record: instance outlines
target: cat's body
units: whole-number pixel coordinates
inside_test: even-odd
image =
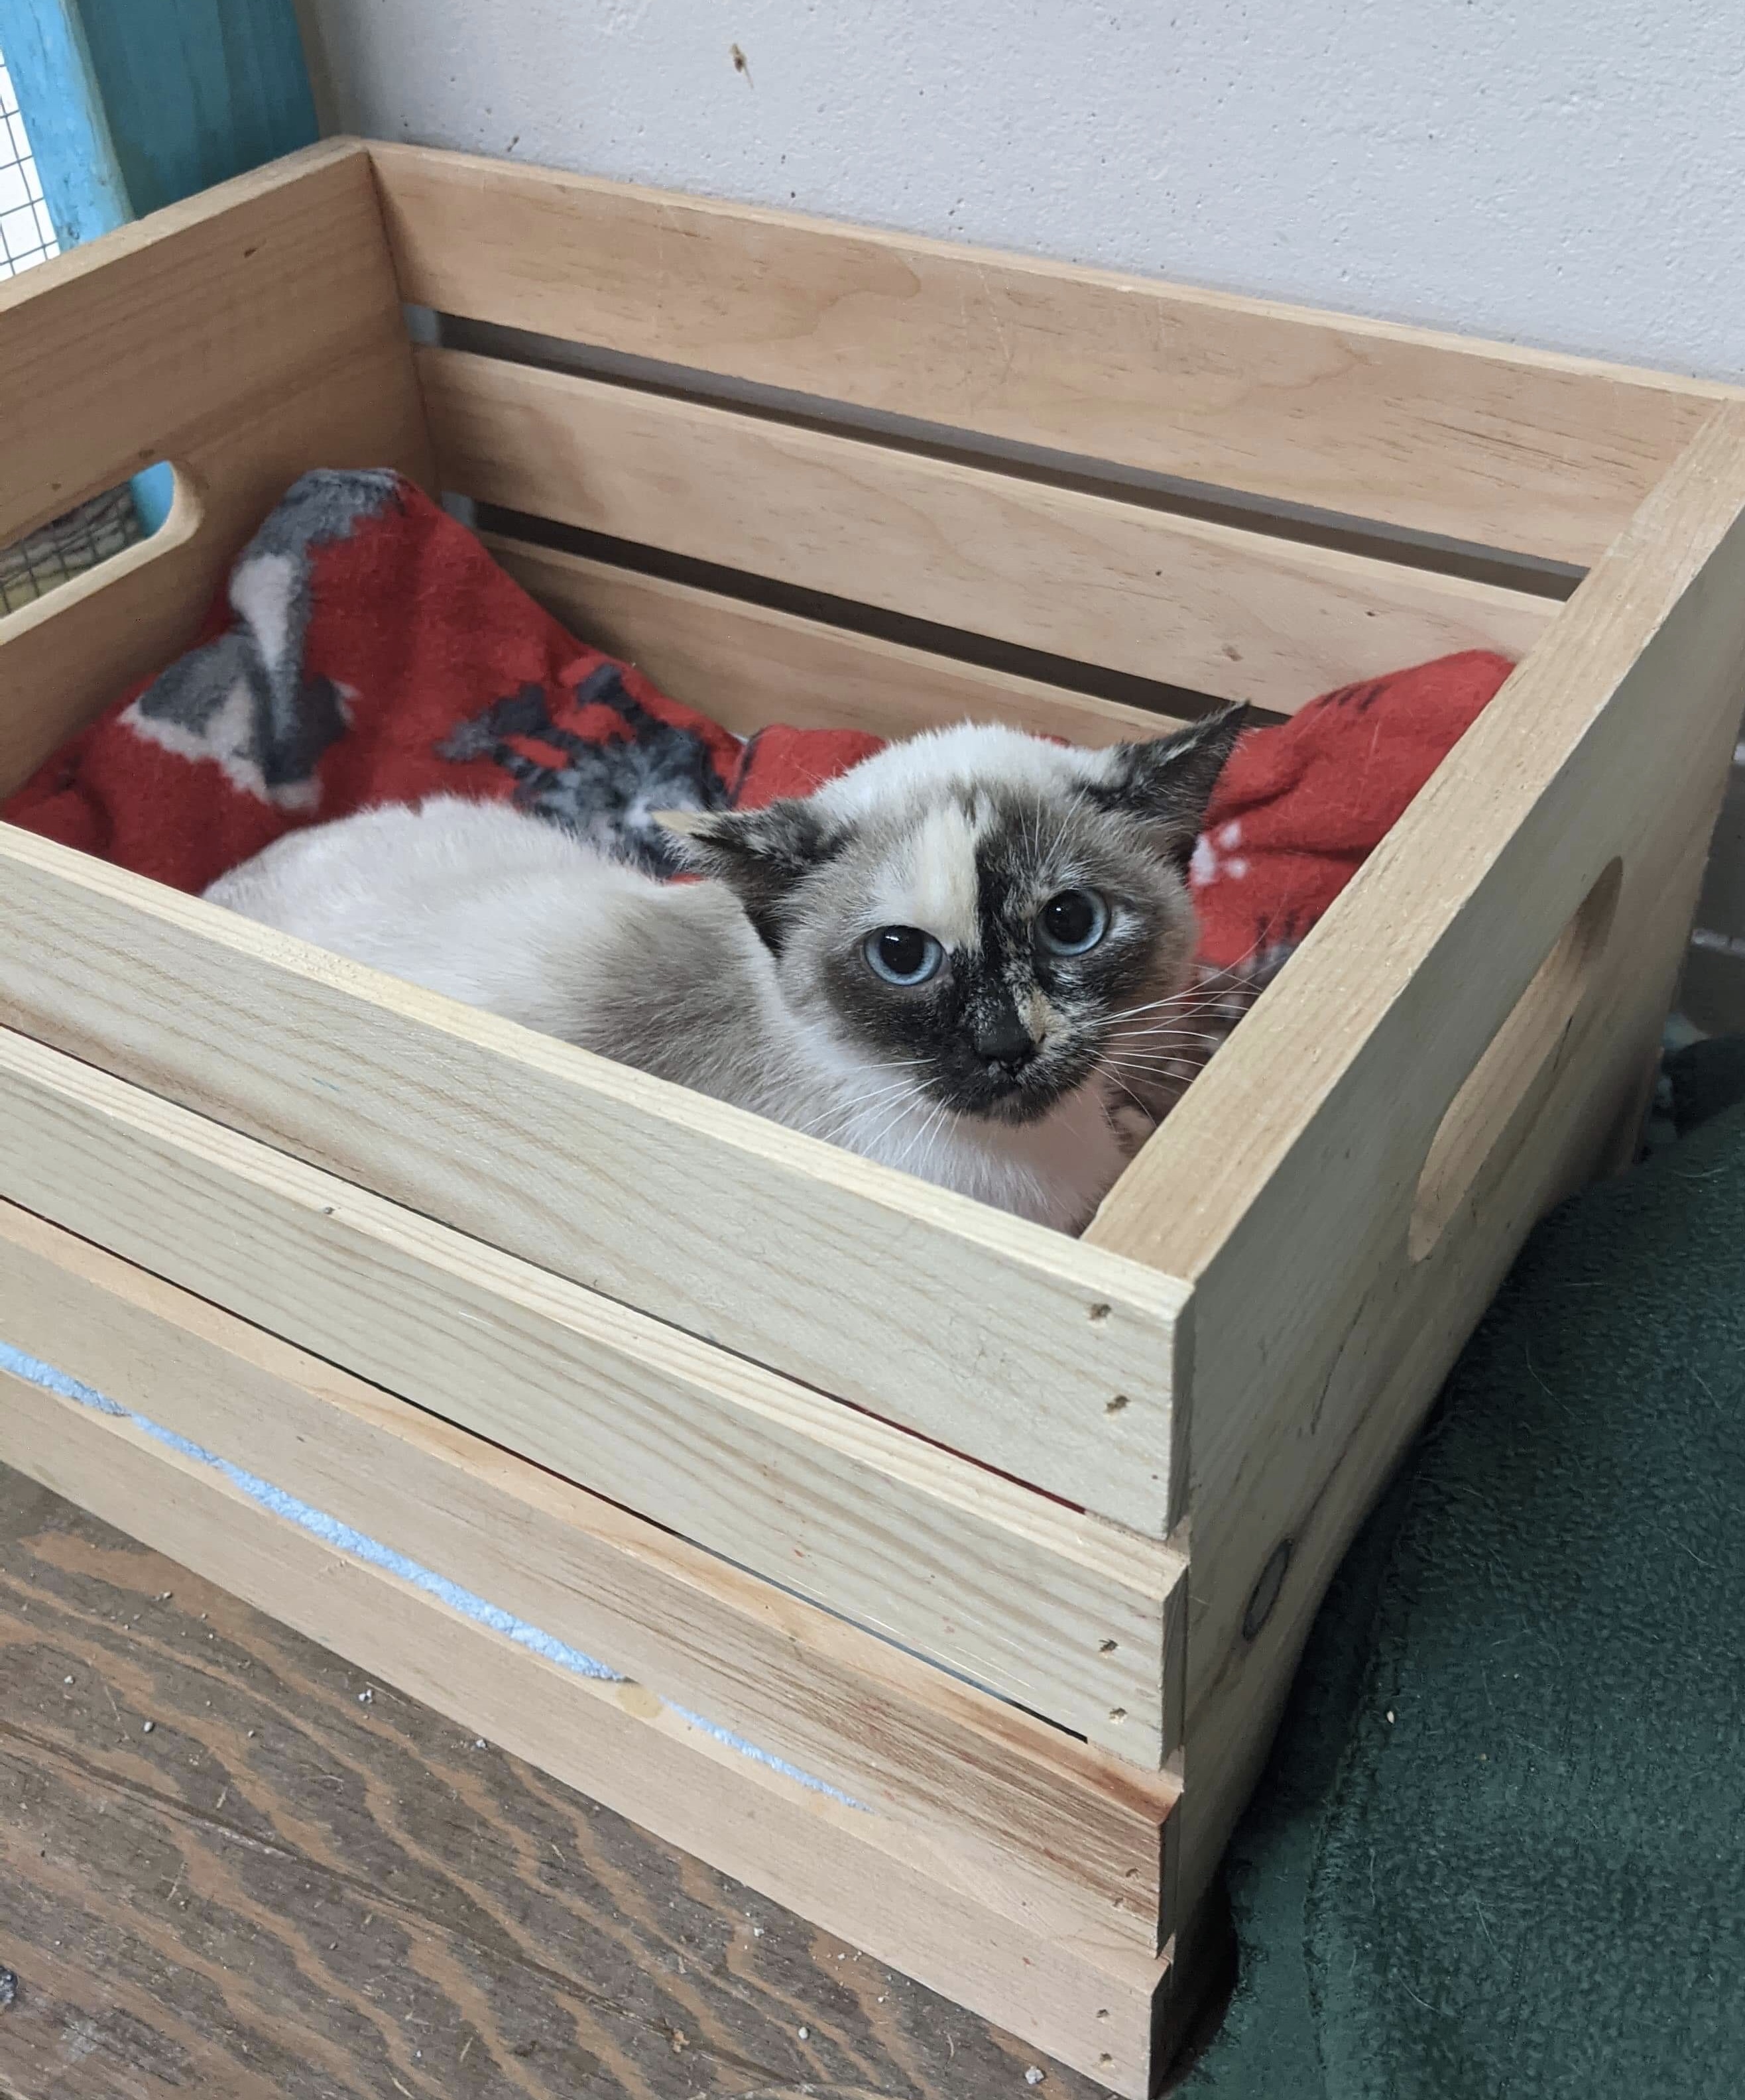
[[[1130,1145],[1119,1111],[1137,1100],[1156,1114],[1159,1060],[1143,1043],[1186,982],[1193,926],[1181,871],[1234,726],[1220,721],[1202,735],[1097,752],[1068,750],[1007,730],[961,729],[892,746],[804,801],[674,820],[687,858],[714,880],[663,884],[511,806],[440,798],[416,808],[386,808],[292,834],[212,887],[212,901],[364,963],[1047,1224],[1076,1230],[1117,1176]],[[1039,915],[1080,934],[1087,898],[1102,924],[1089,946],[1062,947]],[[921,953],[927,974],[890,973]]]

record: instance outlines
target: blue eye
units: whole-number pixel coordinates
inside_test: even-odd
[[[1085,954],[1099,944],[1107,929],[1109,915],[1105,901],[1093,890],[1073,889],[1061,893],[1045,904],[1036,921],[1037,935],[1043,947],[1059,955],[1072,956]]]
[[[886,982],[900,986],[913,986],[926,982],[938,973],[944,953],[938,939],[920,929],[905,925],[881,928],[867,937],[862,951],[871,970]]]

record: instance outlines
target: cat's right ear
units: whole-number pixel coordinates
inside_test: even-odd
[[[1208,716],[1170,736],[1108,747],[1100,754],[1103,776],[1089,783],[1089,792],[1103,806],[1145,822],[1173,858],[1186,870],[1219,777],[1246,722],[1247,707],[1239,703]]]
[[[780,952],[786,928],[787,907],[802,880],[835,856],[845,842],[845,834],[829,830],[810,801],[787,799],[754,810],[660,813],[654,820],[676,839],[686,871],[720,880],[736,894],[756,932],[774,954]]]

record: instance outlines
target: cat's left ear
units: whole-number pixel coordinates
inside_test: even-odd
[[[1241,731],[1248,710],[1239,702],[1167,737],[1109,747],[1102,754],[1103,775],[1090,783],[1090,792],[1103,805],[1157,827],[1168,854],[1185,867],[1198,839],[1216,783]]]
[[[720,880],[736,893],[757,933],[773,953],[780,952],[786,928],[786,909],[800,881],[836,855],[844,842],[844,835],[830,831],[810,801],[787,799],[755,810],[661,813],[654,820],[677,839],[686,871]]]

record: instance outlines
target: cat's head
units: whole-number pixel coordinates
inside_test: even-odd
[[[1238,707],[1165,737],[1094,750],[1062,746],[1009,729],[963,726],[890,745],[811,796],[751,811],[701,814],[662,820],[682,835],[689,866],[731,888],[775,960],[778,983],[789,1010],[846,1063],[899,1071],[949,1111],[1018,1124],[1035,1120],[1095,1074],[1116,1030],[1136,1009],[1177,994],[1186,982],[1196,933],[1186,873],[1214,783],[1241,726]]]

